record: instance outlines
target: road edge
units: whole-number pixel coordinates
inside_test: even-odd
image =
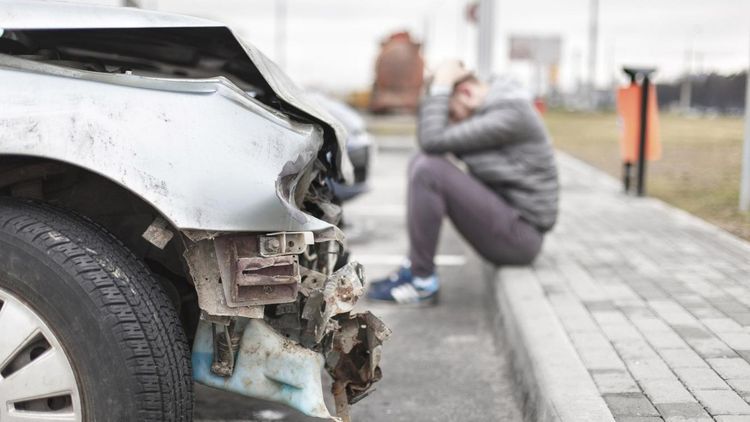
[[[499,269],[485,262],[483,271],[491,292],[493,307],[496,341],[503,343],[510,353],[514,377],[521,387],[520,398],[521,409],[525,420],[543,422],[614,422],[614,418],[580,359],[544,294],[530,267],[508,267]]]

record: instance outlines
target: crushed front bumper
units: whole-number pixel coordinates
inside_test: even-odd
[[[371,386],[382,377],[379,365],[382,344],[390,334],[390,330],[370,312],[354,313],[354,307],[364,291],[365,276],[362,266],[353,261],[332,272],[320,267],[334,268],[333,263],[320,262],[338,250],[340,237],[335,232],[321,233],[280,232],[268,234],[235,234],[202,239],[188,244],[185,255],[198,293],[202,316],[193,345],[193,371],[195,381],[244,395],[283,403],[312,416],[348,421],[348,406],[366,396]],[[331,416],[323,401],[322,368],[332,377],[337,419]]]

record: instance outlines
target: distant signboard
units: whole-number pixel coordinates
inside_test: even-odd
[[[556,36],[528,36],[510,35],[509,40],[510,48],[508,57],[512,60],[530,61],[538,64],[551,65],[559,63],[561,55],[561,48],[562,42],[560,37]]]

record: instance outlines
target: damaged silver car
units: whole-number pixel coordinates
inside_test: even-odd
[[[364,397],[380,376],[381,345],[390,332],[372,313],[352,311],[363,291],[364,269],[355,262],[346,263],[346,242],[339,227],[341,212],[329,182],[352,180],[343,128],[310,100],[268,59],[221,24],[200,19],[132,9],[86,6],[66,3],[4,0],[0,4],[0,343],[0,420],[152,421],[192,419],[192,381],[245,395],[284,403],[312,416],[335,419],[323,403],[322,371],[330,373],[338,418],[348,420],[348,405]]]

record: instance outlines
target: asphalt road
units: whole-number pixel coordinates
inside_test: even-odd
[[[493,336],[487,286],[483,282],[478,258],[464,243],[450,225],[446,224],[443,229],[439,258],[442,287],[439,305],[429,308],[398,308],[393,306],[363,302],[360,306],[369,308],[392,328],[393,334],[385,346],[382,364],[384,379],[376,385],[377,391],[353,406],[353,421],[522,421],[514,396],[514,387],[505,350],[496,344]],[[365,265],[369,280],[380,277],[397,267],[407,247],[404,201],[406,169],[412,150],[397,146],[391,141],[379,153],[371,175],[372,191],[345,207],[350,245],[355,258]],[[285,407],[197,386],[196,401],[196,419],[203,421],[265,421],[308,422],[320,420],[306,417]]]

